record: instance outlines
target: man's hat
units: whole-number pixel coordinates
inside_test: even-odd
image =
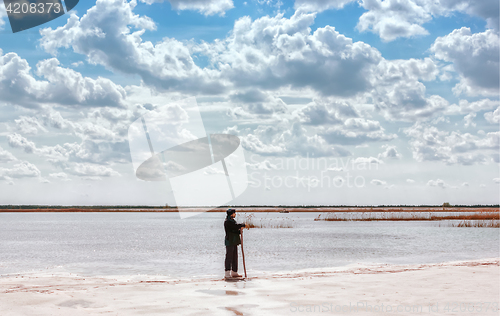
[[[236,210],[235,209],[231,209],[231,208],[226,211],[226,212],[228,216],[236,212]]]

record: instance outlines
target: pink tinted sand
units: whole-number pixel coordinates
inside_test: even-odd
[[[85,277],[72,274],[52,274],[42,273],[0,276],[0,315],[217,315],[418,315],[499,315],[500,258],[473,261],[418,265],[381,265],[375,266],[353,265],[342,268],[329,268],[268,274],[249,271],[250,277],[254,272],[254,277],[242,282],[227,282],[214,278],[179,280],[168,279],[157,276]]]

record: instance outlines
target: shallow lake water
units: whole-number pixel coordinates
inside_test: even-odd
[[[76,273],[84,275],[158,275],[183,278],[222,275],[225,250],[223,224],[225,213],[207,213],[181,220],[177,213],[0,213],[0,275],[24,272],[50,271]],[[255,274],[313,268],[340,267],[355,263],[368,264],[399,264],[432,263],[500,257],[499,228],[472,228],[442,227],[447,221],[379,221],[361,222],[347,221],[337,222],[313,221],[321,213],[254,213],[255,221],[266,224],[289,223],[292,228],[256,228],[244,231],[244,246],[247,272]],[[239,213],[239,222],[246,214]],[[240,272],[242,271],[240,252]]]

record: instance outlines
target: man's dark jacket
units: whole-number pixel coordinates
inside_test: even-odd
[[[225,234],[226,232],[225,241],[225,245],[228,246],[233,246],[241,244],[240,233],[240,228],[245,227],[245,224],[239,224],[232,218],[228,216],[225,221],[224,224]]]

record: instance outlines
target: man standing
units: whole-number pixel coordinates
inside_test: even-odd
[[[235,222],[236,213],[235,209],[229,209],[226,211],[227,215],[224,223],[225,235],[226,256],[225,259],[225,278],[238,277],[242,277],[237,273],[238,267],[238,259],[237,246],[241,243],[240,234],[243,228],[248,227],[244,224],[239,224]]]

